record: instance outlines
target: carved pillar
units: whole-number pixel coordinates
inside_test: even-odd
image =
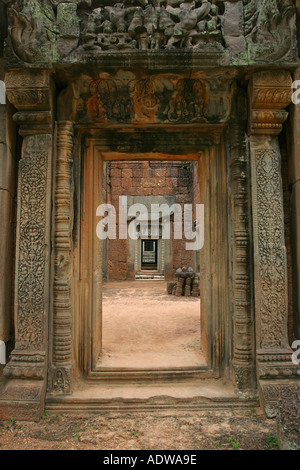
[[[48,385],[49,392],[58,393],[70,393],[71,389],[72,359],[72,338],[71,293],[71,260],[72,238],[72,168],[73,160],[72,156],[73,142],[73,127],[71,122],[59,122],[57,125],[57,152],[55,178],[56,189],[55,190],[55,221],[54,244],[55,253],[54,260],[54,289],[53,312],[53,338],[52,363],[49,370]]]
[[[250,109],[249,129],[250,139],[252,179],[252,203],[254,254],[254,279],[257,371],[259,390],[266,412],[269,417],[275,416],[277,408],[277,400],[279,391],[285,384],[284,379],[299,378],[297,367],[292,365],[291,356],[292,352],[288,346],[287,327],[288,303],[287,290],[287,273],[286,252],[284,238],[284,221],[280,150],[277,135],[281,132],[283,123],[289,115],[284,109],[290,104],[292,79],[289,73],[284,71],[258,72],[252,77],[249,89]]]
[[[246,143],[245,127],[246,119],[243,111],[246,107],[246,98],[239,89],[237,116],[230,126],[230,150],[231,160],[230,164],[231,176],[230,185],[232,193],[233,208],[232,225],[233,269],[233,322],[234,326],[233,357],[233,367],[237,386],[240,391],[250,393],[256,388],[254,349],[254,332],[251,297],[252,293],[251,284],[251,254],[250,225],[249,179],[250,171],[249,152]]]
[[[43,410],[44,402],[47,365],[48,337],[49,289],[51,200],[52,128],[50,75],[47,71],[16,71],[8,72],[6,79],[7,97],[19,111],[14,115],[14,119],[20,127],[20,133],[23,138],[22,153],[19,165],[18,186],[15,286],[15,348],[3,373],[8,380],[0,398],[0,418],[15,416],[19,419],[38,420]]]

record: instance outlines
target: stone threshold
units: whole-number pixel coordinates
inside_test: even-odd
[[[164,281],[165,279],[164,275],[154,274],[138,274],[135,276],[135,280],[149,280]]]
[[[259,407],[259,401],[257,395],[247,396],[238,396],[232,384],[220,380],[204,381],[199,380],[182,384],[178,383],[168,384],[163,383],[151,384],[109,384],[105,385],[91,384],[84,381],[77,382],[72,395],[64,396],[47,394],[45,408],[49,412],[79,414],[90,414],[103,411],[109,412],[144,411],[185,410],[189,411],[225,409],[234,407],[241,408]]]
[[[199,367],[185,367],[173,369],[167,368],[143,369],[139,369],[119,368],[121,369],[100,367],[99,368],[89,372],[86,378],[87,382],[110,383],[126,383],[149,384],[158,382],[169,383],[180,383],[188,381],[211,379],[211,378],[216,379],[216,373],[210,369],[207,365],[199,365]]]

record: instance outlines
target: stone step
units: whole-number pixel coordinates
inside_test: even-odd
[[[48,393],[46,397],[46,410],[57,413],[92,414],[96,412],[109,411],[123,412],[128,411],[134,412],[141,411],[192,410],[198,411],[202,410],[231,409],[232,407],[251,408],[259,406],[257,396],[240,397],[236,394],[233,386],[218,380],[193,380],[192,382],[182,383],[169,383],[141,384],[111,383],[107,384],[99,383],[87,383],[75,385],[72,396],[56,396]]]
[[[136,275],[135,279],[138,280],[164,280],[164,275],[159,273],[136,273]]]

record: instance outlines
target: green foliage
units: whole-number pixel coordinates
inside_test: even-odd
[[[15,417],[11,417],[10,419],[6,421],[6,425],[9,426],[14,425],[16,423],[16,419]]]
[[[240,444],[239,443],[234,441],[231,437],[229,437],[229,441],[234,451],[235,450],[239,450],[240,446]]]
[[[42,418],[45,419],[46,419],[50,418],[50,414],[49,411],[45,410],[44,411],[42,415]]]
[[[269,434],[267,437],[268,443],[272,450],[279,450],[279,444],[277,436],[272,435],[274,434]]]

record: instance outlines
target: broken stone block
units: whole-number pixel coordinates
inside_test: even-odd
[[[198,277],[195,277],[193,280],[192,295],[193,297],[197,297],[200,296],[199,280]]]
[[[170,295],[172,295],[174,288],[176,285],[177,284],[173,282],[169,282],[168,284],[167,282],[167,293]]]

